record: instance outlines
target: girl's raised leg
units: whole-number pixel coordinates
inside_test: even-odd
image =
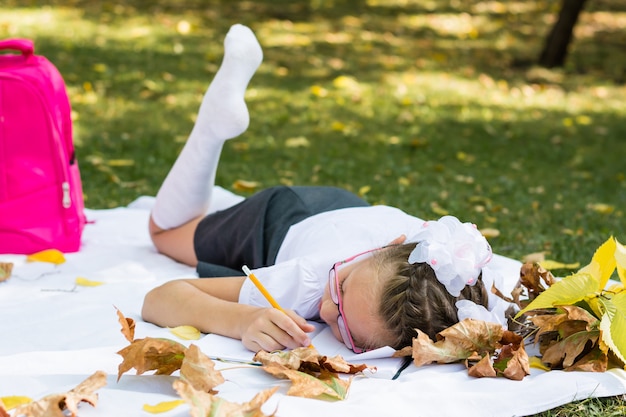
[[[245,91],[250,80],[263,59],[262,50],[253,32],[244,25],[235,25],[230,28],[224,42],[224,57],[220,67],[203,98],[195,124],[186,143],[158,192],[150,220],[150,234],[158,250],[180,261],[194,266],[197,262],[193,248],[193,235],[196,226],[208,209],[212,194],[217,167],[224,142],[241,134],[247,129],[249,122],[249,114],[244,99]]]

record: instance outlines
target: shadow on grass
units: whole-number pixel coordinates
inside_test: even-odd
[[[549,250],[564,261],[585,258],[611,233],[623,237],[625,127],[619,106],[599,106],[593,88],[611,93],[623,80],[625,62],[621,50],[624,31],[617,13],[626,11],[623,2],[593,2],[571,54],[569,66],[537,80],[515,62],[532,60],[539,52],[554,14],[548,2],[416,2],[370,1],[136,1],[123,2],[50,1],[50,10],[72,10],[72,19],[60,23],[77,29],[71,36],[43,27],[32,29],[38,50],[57,65],[68,81],[76,114],[77,145],[89,208],[113,207],[126,204],[141,194],[154,194],[190,131],[200,98],[221,61],[223,37],[232,23],[239,22],[252,26],[265,50],[264,63],[250,85],[248,99],[253,121],[244,137],[226,145],[217,181],[228,187],[238,179],[254,180],[267,187],[278,183],[339,185],[358,192],[371,202],[391,204],[428,219],[447,211],[486,227],[501,229],[495,249],[514,257],[539,250]],[[335,88],[334,81],[345,75],[358,82],[356,92]],[[530,88],[540,98],[523,107],[524,95],[513,97],[512,91]],[[38,1],[8,1],[11,7],[41,12]],[[290,147],[289,138],[306,138],[309,147]],[[558,95],[542,95],[553,89]]]

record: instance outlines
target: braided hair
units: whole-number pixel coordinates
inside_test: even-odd
[[[416,335],[416,328],[422,331],[435,341],[436,334],[458,322],[457,310],[455,305],[456,301],[466,299],[487,307],[488,295],[480,276],[474,286],[466,286],[458,297],[452,296],[438,280],[433,269],[426,263],[408,264],[409,255],[415,247],[416,243],[389,246],[384,250],[375,252],[374,259],[379,271],[379,275],[382,279],[380,295],[379,315],[385,324],[391,338],[387,344],[397,349],[412,345],[412,340]]]

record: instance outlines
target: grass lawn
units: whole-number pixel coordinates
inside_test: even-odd
[[[546,257],[561,262],[586,264],[597,247],[611,235],[626,243],[626,84],[626,1],[591,1],[581,17],[565,68],[550,71],[533,66],[558,10],[558,1],[398,0],[261,0],[257,1],[209,0],[50,1],[46,2],[6,0],[0,5],[0,38],[23,37],[35,39],[36,51],[55,63],[67,81],[73,107],[76,146],[88,208],[105,208],[125,205],[140,195],[154,195],[185,141],[202,95],[221,61],[223,37],[232,23],[245,23],[255,31],[264,49],[265,58],[247,93],[252,122],[248,132],[225,146],[218,175],[218,184],[246,195],[261,187],[279,184],[337,185],[351,189],[373,203],[386,203],[428,220],[449,212],[488,231],[495,252],[517,259],[534,252],[546,252]],[[542,414],[546,416],[574,415],[609,416],[625,414],[621,399],[582,401]]]

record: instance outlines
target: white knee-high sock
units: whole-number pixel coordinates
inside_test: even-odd
[[[249,114],[244,99],[246,87],[263,59],[262,50],[254,34],[248,27],[241,25],[233,25],[224,40],[224,57],[220,67],[203,98],[195,124],[186,143],[158,192],[152,212],[152,218],[158,227],[165,229],[175,228],[205,213],[209,205],[220,155],[224,142],[241,134],[247,129],[249,122]]]

